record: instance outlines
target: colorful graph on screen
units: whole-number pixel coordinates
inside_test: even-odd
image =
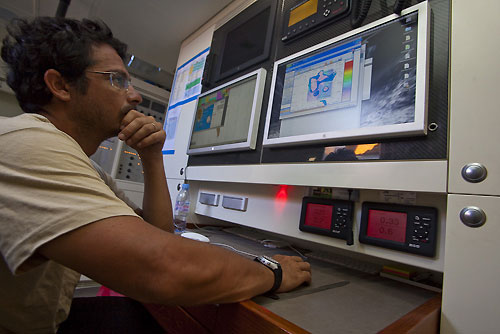
[[[337,110],[356,106],[358,102],[357,87],[364,58],[363,46],[361,40],[357,39],[338,47],[327,50],[297,61],[286,66],[283,91],[280,110],[280,119],[289,118],[311,113]]]
[[[352,81],[353,73],[353,62],[352,60],[345,63],[344,68],[343,88],[342,91],[342,101],[349,101],[351,98]]]

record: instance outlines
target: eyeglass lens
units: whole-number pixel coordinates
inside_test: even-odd
[[[130,84],[130,80],[123,74],[118,72],[116,73],[111,73],[111,77],[112,85],[118,88],[123,89],[128,89],[128,88]]]

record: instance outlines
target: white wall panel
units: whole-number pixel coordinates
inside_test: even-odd
[[[500,142],[500,110],[499,99],[500,87],[499,83],[500,71],[498,60],[500,53],[500,39],[493,37],[500,29],[500,22],[497,15],[500,10],[500,2],[496,0],[485,0],[473,6],[470,1],[462,0],[454,0],[452,4],[451,52],[450,135],[450,160],[449,189],[450,193],[494,195],[500,195],[500,164],[498,143]],[[480,163],[487,167],[488,176],[482,183],[467,183],[461,176],[461,170],[467,163]]]

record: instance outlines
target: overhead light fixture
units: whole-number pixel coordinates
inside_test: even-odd
[[[133,54],[132,54],[128,63],[127,65],[129,68],[132,63],[135,57]]]

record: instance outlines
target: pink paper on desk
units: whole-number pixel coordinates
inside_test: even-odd
[[[125,297],[125,296],[110,289],[104,286],[101,286],[96,296],[110,296],[121,297]]]

